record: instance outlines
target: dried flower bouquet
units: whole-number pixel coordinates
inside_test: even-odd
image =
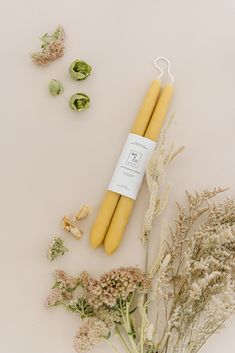
[[[235,201],[228,199],[216,203],[210,200],[225,190],[221,188],[186,194],[188,203],[184,206],[177,203],[178,215],[173,228],[164,220],[162,225],[160,250],[153,264],[149,267],[149,246],[153,221],[164,209],[167,203],[170,186],[165,184],[165,169],[182,149],[175,150],[172,145],[168,151],[165,145],[165,131],[163,131],[158,147],[148,165],[146,173],[148,187],[150,192],[149,205],[144,218],[142,240],[146,255],[145,267],[143,271],[136,267],[124,267],[107,272],[97,279],[84,271],[75,278],[62,271],[55,271],[55,283],[47,301],[47,307],[62,305],[71,312],[80,315],[82,322],[74,337],[74,347],[77,352],[89,351],[102,342],[106,342],[118,353],[121,347],[128,353],[196,353],[211,335],[219,330],[227,319],[235,310],[234,280],[232,274],[235,257]],[[115,334],[119,339],[119,344],[113,343]]]

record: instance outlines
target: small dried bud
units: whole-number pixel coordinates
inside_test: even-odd
[[[89,108],[90,104],[90,98],[85,94],[81,93],[77,93],[72,96],[71,97],[69,101],[69,106],[70,104],[71,109],[76,111],[79,112],[88,108]]]
[[[83,80],[90,75],[91,71],[92,71],[92,67],[82,60],[77,59],[70,65],[69,70],[70,75],[73,80]]]
[[[59,94],[63,93],[63,86],[61,82],[55,79],[52,79],[49,83],[49,89],[50,93],[54,96],[61,95]]]
[[[91,207],[87,206],[89,205],[85,205],[76,213],[75,218],[78,222],[79,221],[87,217],[90,212],[92,211]]]

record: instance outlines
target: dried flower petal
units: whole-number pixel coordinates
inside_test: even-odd
[[[87,217],[88,215],[92,210],[92,208],[90,206],[86,205],[85,205],[76,213],[75,218],[78,222],[79,221]]]
[[[64,229],[71,233],[75,238],[79,240],[80,239],[82,235],[82,231],[78,228],[77,224],[66,216],[64,216],[62,221],[62,225]]]

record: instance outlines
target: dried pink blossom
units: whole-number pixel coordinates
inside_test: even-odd
[[[62,293],[60,289],[58,288],[53,288],[51,292],[48,296],[45,303],[46,307],[50,307],[58,305],[62,302],[64,298]]]
[[[40,52],[36,52],[31,55],[32,61],[39,65],[44,66],[49,64],[50,63],[63,56],[64,52],[64,29],[60,26],[58,26],[56,30],[52,35],[48,35],[47,33],[40,38],[43,42],[42,47],[42,51]]]
[[[58,287],[65,290],[71,290],[75,289],[78,284],[78,279],[72,276],[65,273],[64,271],[60,270],[56,270],[55,273],[56,287]]]
[[[71,300],[73,297],[72,291],[78,286],[79,280],[76,278],[65,273],[64,271],[60,270],[56,270],[54,276],[55,274],[55,283],[51,292],[47,298],[46,302],[46,306],[48,307],[55,306],[60,304],[65,300]]]
[[[94,317],[90,317],[92,318],[88,318],[84,319],[82,324],[76,333],[76,334],[74,338],[74,347],[75,349],[78,353],[92,350],[95,346],[105,340],[105,339],[109,334],[109,330],[104,322]]]
[[[88,300],[91,305],[97,308],[106,305],[110,307],[114,307],[119,299],[126,300],[130,294],[138,290],[144,291],[150,287],[150,280],[139,268],[131,267],[121,267],[121,268],[113,270],[102,275],[99,280],[97,280],[91,277],[84,271],[81,275],[80,280],[86,291],[88,296]]]

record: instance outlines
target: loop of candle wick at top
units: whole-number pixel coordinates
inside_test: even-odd
[[[172,85],[174,81],[174,77],[171,71],[171,64],[169,59],[163,56],[158,56],[160,57],[155,58],[153,62],[154,65],[157,70],[159,70],[160,74],[159,73],[158,79],[159,79],[164,75],[164,71],[159,65],[159,61],[165,61],[167,64],[167,73],[171,80],[170,82]]]

